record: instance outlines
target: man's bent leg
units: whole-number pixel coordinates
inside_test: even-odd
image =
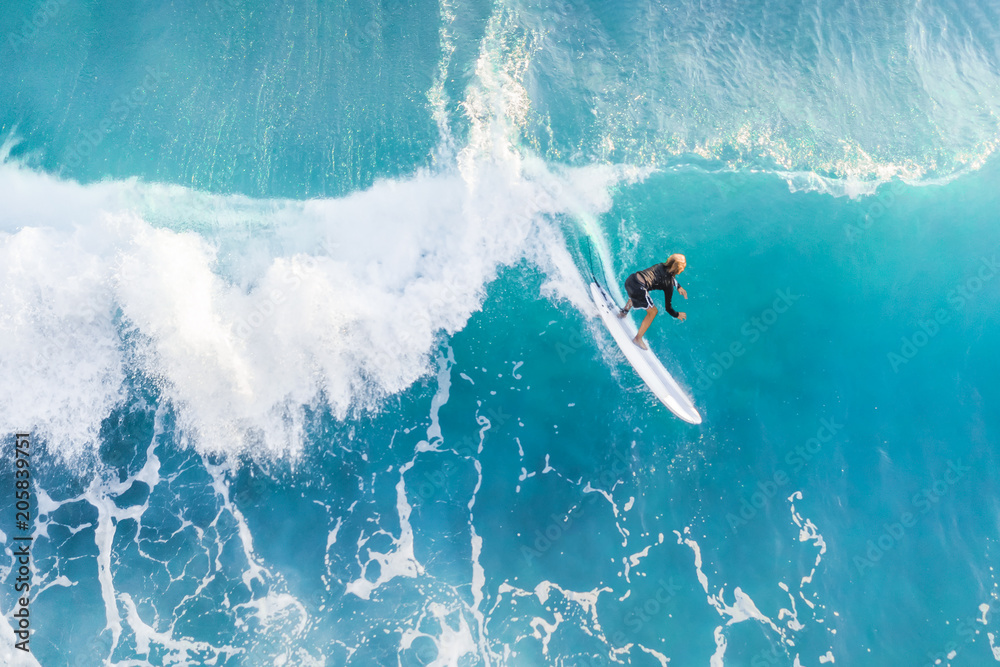
[[[647,313],[634,340],[642,349],[649,349],[642,339],[658,312],[656,306],[652,306],[647,309]]]

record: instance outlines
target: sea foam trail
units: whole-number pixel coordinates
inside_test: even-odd
[[[466,162],[462,174],[452,171],[381,182],[369,190],[340,199],[284,201],[213,196],[177,187],[126,181],[81,186],[10,162],[0,164],[0,189],[9,203],[0,218],[0,371],[19,380],[0,389],[0,421],[5,429],[33,428],[70,456],[82,452],[96,440],[101,422],[126,396],[129,375],[137,372],[154,381],[163,396],[177,408],[180,424],[206,451],[235,452],[254,442],[257,451],[296,452],[302,440],[302,405],[325,404],[340,419],[352,410],[376,407],[382,397],[402,390],[428,371],[437,336],[455,334],[480,307],[487,287],[499,268],[527,258],[551,276],[544,290],[585,304],[576,268],[554,219],[566,212],[598,213],[610,205],[607,188],[621,177],[620,169],[598,167],[552,174],[542,162],[517,158],[500,163]]]

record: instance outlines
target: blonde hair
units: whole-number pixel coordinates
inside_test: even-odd
[[[674,253],[668,257],[665,263],[668,271],[671,275],[677,275],[678,264],[683,260],[686,264],[686,259],[684,255],[679,253]]]

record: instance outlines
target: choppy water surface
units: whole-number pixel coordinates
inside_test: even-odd
[[[987,3],[790,4],[354,2],[339,6],[223,0],[205,4],[28,3],[0,8],[0,134],[0,421],[5,434],[0,485],[14,489],[13,432],[29,428],[34,438],[32,655],[15,650],[14,496],[0,500],[6,555],[0,562],[0,663],[53,666],[128,665],[983,665],[1000,660],[997,581],[1000,228],[996,227],[1000,93],[1000,15]],[[648,339],[706,417],[699,427],[675,419],[641,384],[591,310],[586,284],[591,271],[617,279],[684,251],[687,322],[656,320]]]

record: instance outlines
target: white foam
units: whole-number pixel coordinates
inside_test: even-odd
[[[340,419],[353,410],[376,409],[383,397],[401,391],[428,372],[438,336],[456,333],[481,306],[485,288],[500,268],[526,258],[544,268],[546,296],[562,294],[581,307],[588,301],[555,219],[568,212],[599,213],[611,206],[608,188],[622,177],[623,169],[600,166],[555,172],[519,145],[517,125],[528,109],[522,54],[504,50],[504,11],[494,15],[477,68],[479,79],[462,106],[471,125],[469,143],[457,154],[450,136],[445,89],[455,12],[445,3],[441,30],[446,53],[429,96],[441,134],[437,171],[416,173],[339,199],[295,201],[212,195],[174,186],[115,180],[82,187],[9,161],[10,142],[0,152],[0,312],[0,373],[21,379],[0,389],[0,429],[28,426],[53,443],[53,448],[71,457],[94,445],[102,420],[124,399],[126,374],[135,371],[155,381],[163,399],[175,408],[181,429],[202,451],[280,455],[298,453],[302,444],[302,406],[324,404]]]
[[[663,654],[653,649],[647,647],[641,644],[637,644],[638,648],[650,655],[654,657],[659,663],[661,667],[666,667],[669,665],[670,659]]]
[[[114,501],[99,491],[99,482],[95,481],[85,494],[88,501],[98,509],[98,524],[95,531],[95,541],[98,548],[97,567],[102,599],[105,607],[106,621],[105,630],[110,630],[112,637],[112,646],[117,646],[122,629],[121,618],[116,604],[111,565],[111,561],[115,524],[112,520],[115,508]]]
[[[771,629],[782,643],[790,646],[795,644],[787,636],[786,629],[780,627],[758,609],[754,601],[738,586],[733,589],[734,601],[731,605],[725,602],[725,586],[719,588],[717,594],[711,591],[709,579],[703,570],[703,563],[700,545],[690,535],[690,528],[686,527],[683,534],[679,531],[674,531],[678,543],[688,546],[693,552],[696,575],[707,597],[708,604],[715,609],[720,616],[726,619],[725,624],[716,629],[716,652],[712,659],[712,664],[722,665],[726,646],[724,628],[730,625],[752,620],[765,625]],[[790,623],[788,627],[793,630],[800,626],[795,618],[794,623]],[[782,619],[787,610],[780,610],[778,620]],[[788,588],[783,584],[778,585],[787,592]]]
[[[458,667],[464,663],[463,658],[467,655],[476,655],[476,644],[473,638],[472,633],[464,616],[458,615],[458,627],[454,628],[446,622],[447,617],[453,610],[437,602],[433,602],[428,605],[428,610],[441,629],[440,635],[434,636],[412,629],[404,630],[400,648],[409,649],[414,639],[421,636],[431,639],[436,646],[437,652],[435,659],[429,663],[427,667]]]
[[[561,607],[574,621],[576,617],[575,609],[565,603],[574,602],[588,620],[580,623],[578,627],[589,635],[597,637],[607,644],[607,639],[604,635],[598,617],[598,599],[602,592],[613,592],[611,588],[602,586],[589,591],[573,591],[544,579],[531,591],[522,589],[505,581],[499,585],[491,614],[499,607],[505,594],[510,593],[513,598],[536,598],[542,607],[553,614],[554,622],[550,623],[541,617],[535,617],[528,623],[532,628],[532,636],[543,641],[543,653],[548,640],[557,627],[566,618],[558,611],[554,611],[551,607]],[[630,645],[619,651],[628,652]]]
[[[254,553],[253,537],[246,519],[238,507],[231,500],[229,492],[229,483],[225,474],[231,469],[231,465],[213,465],[203,458],[202,462],[212,479],[212,487],[224,511],[228,511],[235,521],[241,547],[248,567],[242,574],[242,580],[247,589],[251,591],[254,580],[263,583],[266,570]],[[159,468],[158,460],[153,451],[154,448],[152,444],[147,453],[147,469],[151,464]],[[220,561],[221,553],[217,553],[215,563],[217,568],[222,569],[222,565]]]
[[[996,662],[1000,662],[1000,647],[995,642],[995,637],[992,632],[988,632],[987,635],[990,645],[991,651]]]
[[[500,267],[528,258],[546,271],[545,295],[567,297],[582,308],[588,307],[579,276],[553,219],[568,211],[598,212],[611,204],[605,190],[622,176],[614,167],[552,173],[542,161],[508,154],[503,162],[466,149],[461,172],[420,173],[336,200],[286,201],[209,195],[177,187],[118,180],[83,186],[8,162],[0,164],[0,303],[0,371],[19,380],[0,388],[0,429],[29,426],[70,457],[94,445],[102,420],[124,399],[126,374],[135,370],[155,380],[164,398],[175,406],[181,428],[205,452],[297,453],[302,445],[302,406],[322,401],[341,419],[352,410],[377,408],[382,398],[404,389],[429,371],[438,335],[456,333],[481,306],[485,288]],[[574,179],[583,180],[590,194],[584,198]]]
[[[553,635],[560,624],[564,620],[562,614],[558,611],[554,613],[554,621],[551,623],[540,617],[535,617],[528,623],[533,629],[533,636],[542,641],[543,655],[548,656],[549,643]]]
[[[371,592],[387,582],[397,577],[414,578],[424,573],[424,569],[414,555],[414,535],[409,518],[413,509],[407,500],[403,475],[412,465],[412,461],[400,469],[400,478],[396,486],[397,499],[396,504],[400,529],[399,537],[391,537],[394,549],[386,552],[367,551],[367,561],[362,564],[360,577],[347,583],[345,587],[345,593],[351,593],[362,599],[370,599]],[[379,563],[379,574],[375,581],[368,580],[365,575],[368,565],[373,562]],[[358,540],[358,550],[359,556],[368,538],[363,535]]]
[[[15,643],[20,640],[16,637],[14,628],[9,617],[11,610],[0,608],[0,664],[10,667],[42,667],[32,653],[15,648]]]
[[[723,632],[723,626],[719,626],[714,629],[713,635],[716,646],[716,649],[710,658],[710,667],[724,667],[724,658],[727,646],[727,641]]]
[[[126,610],[126,619],[134,634],[137,656],[148,656],[152,644],[167,651],[172,661],[189,660],[195,655],[218,651],[215,647],[207,643],[174,637],[172,632],[158,632],[141,618],[136,605],[128,593],[120,593],[120,598]],[[229,653],[240,654],[242,650],[229,647]]]

